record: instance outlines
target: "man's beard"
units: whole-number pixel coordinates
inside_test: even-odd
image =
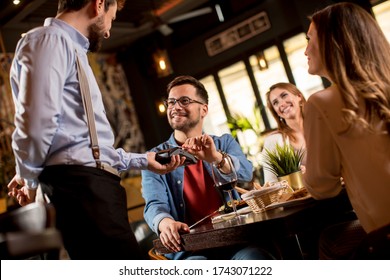
[[[88,37],[90,45],[89,46],[89,51],[94,52],[96,52],[101,48],[102,42],[104,38],[103,24],[104,20],[103,16],[102,16],[97,19],[97,22],[89,26],[88,30],[89,32],[89,37]]]
[[[200,120],[198,117],[196,120],[188,120],[185,122],[179,124],[177,123],[173,123],[171,119],[169,119],[169,123],[172,128],[172,129],[177,130],[184,132],[187,132],[196,126],[197,126]]]

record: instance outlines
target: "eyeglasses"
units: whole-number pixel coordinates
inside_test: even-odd
[[[186,107],[190,104],[193,103],[197,103],[203,105],[205,104],[199,101],[195,100],[194,100],[188,97],[184,96],[177,99],[173,98],[169,98],[164,101],[164,105],[168,108],[171,108],[175,106],[178,101],[178,103],[180,106],[180,107]]]

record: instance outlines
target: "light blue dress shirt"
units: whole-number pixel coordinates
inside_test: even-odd
[[[36,28],[28,32],[18,43],[11,69],[10,76],[11,84],[15,106],[15,122],[16,128],[12,137],[12,146],[14,151],[16,163],[16,173],[29,182],[29,187],[35,188],[37,182],[37,178],[45,166],[62,164],[90,166],[97,166],[91,152],[89,132],[81,96],[76,66],[76,49],[80,58],[82,66],[87,75],[92,101],[100,150],[100,160],[120,171],[131,169],[146,169],[147,165],[146,154],[127,153],[122,149],[113,148],[114,136],[105,111],[100,90],[88,62],[87,53],[89,42],[87,38],[71,26],[59,19],[47,18],[43,27]]]

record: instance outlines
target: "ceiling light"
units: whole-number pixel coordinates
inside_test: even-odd
[[[160,68],[162,71],[166,70],[167,66],[166,67],[166,63],[164,59],[165,58],[160,58],[158,63]]]
[[[260,71],[262,71],[268,69],[268,63],[266,58],[264,54],[264,52],[259,52],[256,56],[258,63],[258,64]]]
[[[154,61],[157,74],[158,77],[165,77],[173,73],[172,67],[169,59],[168,54],[166,50],[157,49],[154,53],[153,55],[153,59]]]
[[[217,13],[218,18],[220,22],[224,22],[224,18],[222,10],[219,4],[216,4],[215,7],[215,9]]]
[[[160,101],[156,102],[156,104],[157,110],[159,115],[164,116],[166,113],[166,108],[163,102],[164,101]]]
[[[20,4],[20,0],[13,0],[13,4],[16,5]]]
[[[171,28],[166,24],[162,24],[157,27],[160,32],[165,36],[167,36],[171,34],[172,34],[173,31],[172,28]]]

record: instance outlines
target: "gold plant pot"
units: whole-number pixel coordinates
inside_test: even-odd
[[[286,180],[291,188],[295,191],[300,189],[304,187],[303,182],[302,176],[302,172],[300,171],[298,171],[287,175],[278,177],[278,181],[281,181]]]

